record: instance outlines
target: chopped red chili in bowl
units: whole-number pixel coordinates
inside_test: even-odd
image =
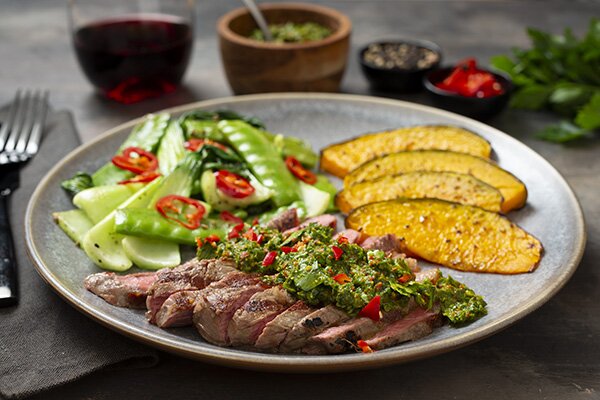
[[[499,95],[504,93],[504,89],[501,84],[492,73],[478,68],[475,58],[468,58],[458,63],[447,77],[442,81],[434,85],[440,89],[455,93],[467,97],[472,97],[485,98]]]

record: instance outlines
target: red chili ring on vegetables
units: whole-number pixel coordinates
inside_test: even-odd
[[[198,151],[200,149],[205,145],[210,145],[218,148],[227,152],[228,148],[226,146],[220,143],[213,140],[207,139],[191,138],[184,143],[184,147],[188,150],[194,152]]]
[[[214,173],[216,180],[216,187],[227,196],[238,199],[245,198],[253,194],[255,190],[248,180],[241,176],[225,170],[219,170]]]
[[[290,172],[299,179],[308,184],[314,185],[317,181],[317,176],[311,171],[305,168],[296,158],[292,156],[288,156],[285,160],[286,165]]]
[[[148,183],[161,176],[161,174],[157,172],[153,171],[147,171],[133,177],[133,178],[125,180],[118,182],[118,184],[140,183]]]
[[[155,155],[138,147],[128,147],[123,150],[122,154],[117,155],[112,158],[112,163],[119,168],[133,172],[136,174],[141,174],[145,172],[153,171],[158,168],[158,160]]]
[[[174,221],[191,230],[199,227],[206,210],[199,200],[177,195],[169,195],[159,199],[156,205],[157,211],[166,218]]]

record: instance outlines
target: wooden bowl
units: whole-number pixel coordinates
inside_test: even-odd
[[[274,43],[257,41],[247,37],[258,27],[246,8],[236,9],[224,15],[218,22],[218,27],[221,55],[226,75],[232,90],[237,94],[295,91],[330,92],[338,91],[345,68],[350,44],[351,22],[344,14],[327,7],[301,3],[273,3],[260,6],[269,24],[282,24],[288,22],[298,23],[315,22],[330,29],[333,33],[325,39],[301,43]]]

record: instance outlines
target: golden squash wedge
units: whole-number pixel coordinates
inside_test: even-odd
[[[348,188],[356,183],[375,180],[382,177],[416,171],[445,171],[469,174],[499,190],[503,197],[502,212],[507,212],[521,207],[525,204],[527,197],[527,191],[525,185],[513,175],[489,160],[467,154],[448,151],[423,150],[421,151],[411,151],[395,153],[372,160],[355,169],[344,178],[344,187]]]
[[[346,227],[357,230],[368,235],[381,235],[390,233],[402,238],[407,253],[450,268],[466,271],[508,274],[531,272],[537,267],[542,255],[542,245],[538,240],[503,216],[477,207],[465,205],[434,199],[414,199],[410,200],[396,200],[367,204],[352,211],[346,219]]]
[[[489,158],[491,151],[491,145],[480,136],[463,128],[452,126],[423,125],[401,128],[382,132],[366,134],[344,142],[331,145],[322,150],[320,160],[320,168],[325,171],[341,178],[351,171],[367,161],[384,155],[401,151],[428,149],[448,150],[466,153],[485,158]]]
[[[348,213],[353,209],[369,203],[402,198],[435,198],[480,207],[489,211],[500,212],[503,198],[499,190],[470,175],[452,172],[422,171],[417,171],[393,176],[385,176],[372,181],[361,182],[346,188],[338,193],[335,199],[337,207],[344,213]]]

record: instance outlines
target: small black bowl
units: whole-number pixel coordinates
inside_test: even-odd
[[[503,74],[481,68],[477,69],[492,73],[504,90],[502,94],[494,96],[482,98],[474,97],[467,97],[445,90],[439,88],[435,85],[443,80],[450,74],[454,67],[445,67],[427,73],[423,78],[423,84],[430,95],[435,106],[470,117],[481,120],[487,119],[499,113],[505,109],[511,96],[513,89],[513,84],[510,78]]]
[[[441,48],[433,42],[413,39],[407,40],[383,40],[370,43],[366,45],[359,50],[359,58],[361,67],[363,72],[373,89],[378,91],[404,93],[418,91],[422,89],[422,80],[424,75],[438,67],[442,58]],[[411,69],[389,68],[379,67],[364,60],[364,55],[371,45],[377,45],[393,44],[406,44],[431,50],[438,55],[437,61],[427,68],[415,68]]]

